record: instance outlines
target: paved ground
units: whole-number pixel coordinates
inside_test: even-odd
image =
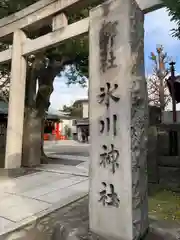
[[[83,197],[87,195],[88,191],[89,148],[89,144],[80,144],[74,141],[60,141],[58,142],[45,142],[45,151],[50,159],[49,164],[43,165],[37,169],[41,172],[33,172],[27,175],[4,181],[0,186],[0,240],[53,240],[66,239],[64,238],[51,238],[53,227],[58,223],[65,225],[71,231],[75,231],[76,235],[78,235],[78,239],[91,240],[101,240],[98,238],[92,237],[88,230],[88,198],[81,199]],[[147,240],[180,239],[177,230],[177,226],[171,226],[167,222],[160,225],[159,221],[153,220],[151,223],[152,228]],[[13,234],[4,234],[8,231],[13,231]],[[177,236],[177,238],[171,236],[172,234]],[[23,226],[18,230],[14,230],[20,227]],[[74,202],[74,201],[80,199],[82,200]],[[170,231],[171,235],[167,235]]]
[[[88,176],[89,166],[89,144],[82,144],[75,141],[68,140],[70,141],[63,141],[45,142],[45,144],[44,148],[46,153],[49,158],[49,164],[41,165],[40,170],[44,170],[53,172],[64,173],[70,173],[76,175]]]
[[[89,224],[88,201],[88,197],[85,197],[63,208],[59,209],[40,219],[28,225],[24,228],[16,231],[11,234],[0,237],[0,240],[106,240],[108,239],[101,238],[93,234],[89,230]],[[165,223],[159,223],[155,220],[150,222],[150,230],[148,236],[143,240],[177,240],[180,235],[175,231],[174,226],[169,223],[163,224]],[[173,233],[170,236],[169,232]],[[61,232],[59,230],[61,226]],[[55,231],[53,234],[53,229]]]
[[[31,216],[37,217],[39,213],[43,211],[47,211],[55,205],[59,207],[87,194],[88,190],[88,181],[86,177],[78,176],[74,176],[70,174],[65,174],[55,173],[43,171],[38,173],[33,174],[21,177],[11,180],[9,180],[0,185],[0,235],[5,231],[14,227],[16,227],[28,221]]]
[[[89,156],[89,152],[90,144],[80,143],[76,141],[70,140],[66,141],[62,141],[62,140],[60,141],[45,141],[44,148],[46,152],[57,153],[63,155],[70,155],[85,156],[85,157]]]
[[[4,232],[19,226],[22,224],[26,223],[34,217],[36,218],[40,215],[51,211],[79,198],[87,194],[88,190],[88,166],[89,162],[88,153],[88,145],[82,145],[73,141],[62,141],[57,143],[49,142],[45,144],[45,150],[49,157],[51,158],[49,164],[43,165],[39,168],[38,167],[39,172],[33,172],[27,175],[15,178],[13,178],[1,181],[0,190],[0,236]],[[78,156],[79,152],[82,154]]]

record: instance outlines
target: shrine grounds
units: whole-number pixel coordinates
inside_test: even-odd
[[[5,240],[42,240],[70,239],[74,240],[77,239],[98,240],[97,236],[91,234],[88,229],[89,220],[88,211],[88,187],[87,187],[85,196],[76,199],[68,204],[66,203],[63,207],[55,209],[51,212],[44,215],[35,220],[28,221],[22,228],[22,226],[8,234],[4,234],[0,239]],[[180,192],[178,189],[174,189],[161,181],[162,185],[155,185],[153,184],[149,185],[149,206],[150,228],[150,234],[147,239],[159,240],[168,239],[178,239],[180,226]],[[54,175],[59,171],[61,174],[73,173],[77,175],[83,173],[82,169],[77,172],[77,165],[79,165],[79,161],[81,161],[80,165],[87,169],[88,165],[89,145],[87,144],[83,145],[72,141],[61,141],[54,143],[46,143],[45,148],[50,160],[49,164],[39,169],[31,169],[31,171],[27,171],[26,169],[20,173],[10,177],[18,180],[22,179],[22,183],[24,177],[31,179],[35,172],[51,171],[52,177],[54,168]],[[59,231],[59,224],[65,227],[66,231]],[[65,234],[73,234],[73,238],[66,238]],[[53,154],[56,157],[51,161]],[[67,165],[63,165],[65,161]],[[40,186],[38,191],[41,191]],[[55,230],[57,224],[58,228]],[[54,235],[51,234],[55,231]]]
[[[147,158],[147,147],[148,117],[147,94],[144,69],[144,14],[163,6],[159,0],[152,1],[146,0],[106,1],[91,10],[88,17],[69,24],[66,14],[71,9],[79,8],[82,1],[44,0],[33,5],[9,18],[1,21],[0,32],[0,37],[4,39],[11,35],[12,47],[1,52],[1,63],[11,62],[11,82],[8,112],[8,121],[6,141],[5,169],[16,169],[22,166],[34,167],[31,172],[24,171],[4,178],[0,188],[0,240],[34,240],[83,240],[105,240],[97,235],[89,233],[89,228],[93,232],[105,236],[107,240],[143,240],[180,239],[179,226],[179,174],[175,180],[174,171],[161,169],[159,185],[149,185],[148,193],[148,170],[146,162]],[[24,100],[26,96],[27,63],[27,56],[41,52],[67,40],[89,33],[89,47],[90,115],[91,157],[79,155],[80,150],[70,157],[69,152],[63,154],[58,150],[68,147],[57,144],[57,148],[44,147],[49,158],[49,164],[40,164],[41,131],[42,119],[37,117],[41,110],[46,104],[39,104],[38,95],[36,99],[37,115],[34,119],[38,120],[37,129],[31,123],[27,128],[30,138],[25,141],[24,114],[26,106]],[[51,27],[50,32],[29,41],[28,36],[24,31],[32,32],[30,25],[39,29],[50,20]],[[53,84],[42,84],[46,79],[42,74],[42,82],[38,74],[39,86],[38,93],[43,96],[46,88],[48,97]],[[22,164],[22,153],[27,141],[27,148],[27,155],[23,154],[25,160],[30,160]],[[66,62],[65,58],[60,61],[61,68]],[[51,60],[45,70],[52,69]],[[156,159],[152,156],[150,164]],[[43,101],[47,103],[47,99],[43,97]],[[148,199],[150,208],[148,213]],[[86,0],[85,5],[91,0]],[[24,14],[28,8],[28,14]],[[76,142],[74,149],[78,147]]]

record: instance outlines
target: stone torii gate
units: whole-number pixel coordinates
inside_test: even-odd
[[[143,24],[144,20],[144,14],[162,7],[160,0],[118,0],[102,1],[103,3],[90,11],[89,17],[68,25],[67,11],[77,11],[94,0],[42,0],[10,16],[0,20],[0,40],[12,39],[12,48],[0,53],[0,64],[11,60],[11,78],[7,134],[5,168],[17,168],[21,166],[23,136],[23,132],[26,68],[26,56],[54,46],[68,39],[89,33],[90,51],[90,126],[91,142],[90,183],[90,228],[96,233],[111,239],[133,240],[139,239],[147,232],[148,224],[146,157],[147,127],[147,95],[144,72],[144,46],[143,42],[144,34]],[[40,27],[45,24],[52,24],[52,32],[32,40],[27,38],[25,32]]]

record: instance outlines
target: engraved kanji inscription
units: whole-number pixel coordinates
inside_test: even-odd
[[[103,133],[105,128],[105,122],[102,120],[99,121],[100,125],[100,133]]]
[[[120,199],[119,199],[117,194],[114,189],[114,185],[112,184],[110,184],[110,194],[109,192],[108,196],[110,200],[108,203],[109,206],[113,206],[118,208],[120,203]]]
[[[113,115],[113,135],[116,136],[117,134],[117,115]]]
[[[102,146],[103,151],[104,152],[100,154],[100,166],[103,166],[105,168],[110,166],[111,170],[113,174],[115,173],[117,168],[119,168],[119,165],[118,161],[119,157],[119,151],[115,149],[113,144],[111,144],[111,146],[110,150],[107,149],[109,148],[105,145]]]
[[[117,66],[115,63],[116,57],[114,53],[114,48],[115,38],[117,34],[117,29],[118,21],[110,22],[105,22],[104,20],[104,22],[101,29],[99,33],[99,41],[100,51],[101,67],[101,71],[104,73],[107,69],[112,68],[116,68]]]
[[[106,83],[106,87],[105,88],[103,87],[100,88],[100,92],[101,92],[98,96],[98,103],[100,104],[104,102],[107,108],[109,108],[110,103],[110,99],[111,99],[115,102],[118,102],[120,99],[121,98],[115,95],[115,91],[117,90],[118,86],[118,84],[114,84],[114,85],[112,88],[110,83]]]
[[[104,182],[102,182],[103,188],[103,190],[99,192],[100,196],[99,202],[101,202],[103,206],[110,206],[118,208],[120,204],[120,199],[115,191],[114,186],[113,184],[109,184],[109,191],[106,189],[108,188],[106,183]]]
[[[105,133],[109,133],[111,130],[112,127],[112,132],[113,136],[117,136],[117,116],[115,113],[113,116],[113,121],[110,121],[112,120],[108,117],[104,120],[99,120],[100,129],[100,133],[102,134]]]
[[[107,193],[106,187],[107,187],[106,183],[104,182],[102,182],[103,188],[105,188],[101,191],[100,191],[99,195],[100,193],[100,197],[99,202],[103,202],[102,203],[104,207],[107,203],[108,198]]]
[[[107,131],[108,133],[110,130],[110,118],[106,118]]]

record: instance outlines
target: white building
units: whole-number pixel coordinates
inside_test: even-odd
[[[89,134],[89,101],[86,97],[86,99],[81,99],[74,102],[73,106],[80,111],[81,118],[76,119],[75,125],[76,127],[76,134],[74,134],[74,138],[75,136],[77,140],[81,142],[83,141],[82,132],[85,131],[88,136]]]

